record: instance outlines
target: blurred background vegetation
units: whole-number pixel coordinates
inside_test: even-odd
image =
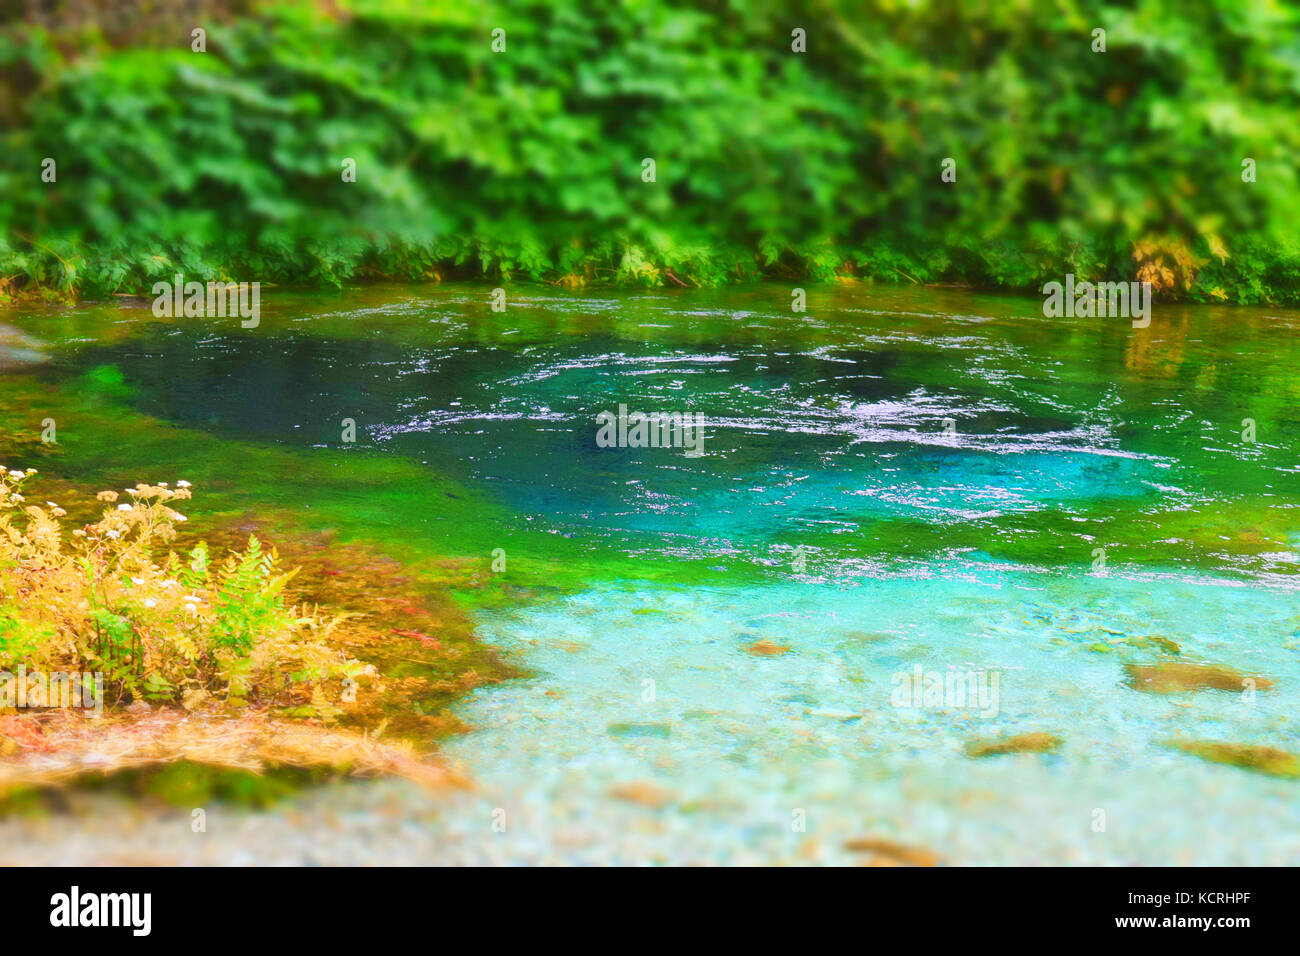
[[[1030,291],[1068,272],[1094,279],[1151,279],[1168,296],[1248,302],[1300,301],[1300,11],[1281,0],[1050,0],[731,2],[556,0],[321,0],[293,4],[233,0],[0,0],[0,138],[0,294],[62,297],[146,294],[154,280],[173,276],[333,286],[373,278],[531,278],[575,286],[594,282],[705,285],[767,277],[806,281],[950,282]],[[57,160],[57,182],[41,182],[43,158]],[[806,30],[807,53],[791,52],[793,29]],[[642,182],[642,159],[656,160],[656,182]],[[206,53],[192,50],[193,28],[206,29]],[[356,160],[356,183],[342,182],[343,159]],[[956,183],[941,181],[941,163],[956,160]],[[1093,52],[1093,29],[1106,29],[1106,53]],[[506,52],[492,52],[493,29],[506,30]],[[1257,163],[1257,182],[1242,182],[1244,158]]]

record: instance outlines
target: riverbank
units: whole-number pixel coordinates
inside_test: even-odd
[[[829,284],[948,287],[984,293],[1042,295],[1044,285],[1074,274],[1079,282],[1149,282],[1156,302],[1290,305],[1300,302],[1300,246],[1248,237],[1226,244],[1216,237],[1191,243],[1180,240],[1146,240],[1113,250],[1104,244],[1033,244],[963,239],[931,241],[917,248],[878,241],[764,249],[721,245],[662,233],[638,242],[614,236],[590,241],[575,233],[530,240],[528,256],[521,245],[506,251],[495,238],[477,237],[417,242],[389,237],[335,244],[317,243],[297,249],[162,244],[121,253],[74,242],[17,240],[8,276],[0,277],[0,304],[90,304],[114,298],[152,302],[155,282],[173,283],[178,273],[187,282],[257,282],[269,289],[360,288],[374,284],[481,281],[516,291],[537,283],[568,291],[717,288],[768,281],[810,291]]]

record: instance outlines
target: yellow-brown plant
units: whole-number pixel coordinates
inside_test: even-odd
[[[36,471],[0,469],[0,666],[103,672],[108,703],[142,699],[196,706],[214,698],[236,703],[302,703],[310,699],[307,712],[331,717],[342,682],[373,674],[373,668],[350,659],[326,640],[342,615],[326,621],[316,611],[287,605],[283,590],[295,572],[280,573],[275,549],[266,552],[252,535],[245,549],[214,565],[203,542],[192,548],[185,559],[164,547],[176,538],[176,525],[187,519],[171,505],[191,497],[189,482],[139,484],[121,493],[106,490],[95,496],[107,505],[99,520],[64,534],[65,510],[53,502],[28,503],[21,490]]]

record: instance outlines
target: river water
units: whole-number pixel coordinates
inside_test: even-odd
[[[531,676],[475,691],[456,710],[474,730],[448,740],[444,754],[477,782],[475,793],[435,799],[397,781],[322,788],[272,812],[227,811],[220,840],[176,843],[176,822],[100,805],[94,823],[38,831],[58,859],[137,858],[195,862],[836,863],[898,857],[862,851],[862,840],[917,847],[951,864],[1283,864],[1300,862],[1298,781],[1202,759],[1179,746],[1196,740],[1300,752],[1295,715],[1300,699],[1300,315],[1280,310],[1159,305],[1145,330],[1122,319],[1044,318],[1040,301],[934,289],[812,288],[806,313],[792,313],[787,287],[573,294],[532,287],[510,290],[506,311],[493,313],[487,286],[381,287],[338,295],[266,294],[257,329],[229,320],[156,320],[142,303],[10,313],[22,354],[2,374],[10,431],[57,418],[65,452],[40,468],[78,482],[190,477],[224,514],[256,507],[388,549],[405,560],[458,555],[517,583],[510,600],[468,601],[478,639],[498,647]],[[597,415],[626,409],[700,416],[704,451],[599,445]],[[1265,680],[1235,688],[1153,693],[1133,685],[1131,666],[1204,663]],[[1059,739],[1051,751],[971,756],[979,744],[1031,733]],[[0,834],[26,840],[35,824],[4,821]],[[911,693],[938,680],[949,693]]]

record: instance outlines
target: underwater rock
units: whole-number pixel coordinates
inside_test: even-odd
[[[671,731],[669,726],[665,724],[615,723],[607,726],[607,732],[610,736],[623,738],[640,737],[654,737],[664,739],[669,738]]]
[[[1271,747],[1199,740],[1183,741],[1165,741],[1163,745],[1198,757],[1206,761],[1234,766],[1285,779],[1300,779],[1300,756]]]
[[[1060,738],[1044,732],[1032,732],[1006,738],[972,741],[966,745],[966,755],[977,758],[1015,753],[1046,753],[1054,751],[1059,748],[1062,742]]]
[[[1230,668],[1211,664],[1198,664],[1180,661],[1163,661],[1152,664],[1126,664],[1127,684],[1134,689],[1151,693],[1168,694],[1209,689],[1239,692],[1246,688],[1245,681],[1253,680],[1256,689],[1269,689],[1273,686],[1272,681],[1262,677],[1242,674]]]
[[[844,847],[849,852],[874,854],[872,858],[866,861],[865,866],[899,866],[932,867],[938,865],[941,861],[940,857],[928,850],[902,845],[889,840],[877,838],[854,838],[845,842]]]
[[[650,781],[634,781],[612,787],[609,792],[611,797],[627,802],[655,809],[661,809],[676,801],[676,794]]]
[[[757,641],[745,649],[748,653],[759,656],[775,656],[787,653],[791,650],[789,647],[777,644],[767,639]]]

